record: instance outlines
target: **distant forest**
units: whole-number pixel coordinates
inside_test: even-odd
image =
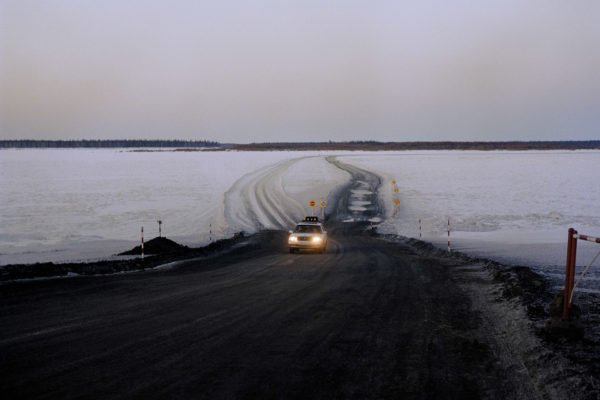
[[[451,141],[425,142],[385,142],[371,141],[325,142],[303,143],[257,143],[234,145],[228,148],[239,150],[251,151],[270,150],[359,150],[370,151],[393,150],[564,150],[587,149],[600,149],[600,140],[592,140],[590,141],[517,141],[495,142],[455,142]]]
[[[332,141],[324,142],[284,142],[237,144],[223,144],[213,141],[197,140],[80,140],[0,140],[0,148],[136,148],[140,149],[149,148],[162,148],[185,149],[209,148],[213,150],[264,151],[272,151],[347,150],[366,151],[405,150],[565,150],[588,149],[600,149],[600,140],[580,141],[538,141],[472,142],[436,141],[402,142],[357,141],[336,142]]]
[[[222,145],[218,142],[202,140],[187,141],[185,140],[0,140],[0,148],[190,148],[209,147],[214,148]]]

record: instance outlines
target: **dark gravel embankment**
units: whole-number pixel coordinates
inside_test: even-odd
[[[224,252],[239,251],[244,247],[256,246],[256,240],[251,237],[246,237],[242,232],[231,238],[219,240],[200,248],[192,248],[181,245],[165,237],[155,238],[145,243],[145,258],[139,257],[141,250],[139,245],[132,249],[119,254],[119,256],[139,256],[130,258],[117,260],[103,260],[94,262],[66,263],[52,263],[17,264],[0,266],[0,282],[31,279],[70,277],[84,275],[82,276],[102,275],[138,271],[154,268],[164,264],[186,259],[218,256]]]

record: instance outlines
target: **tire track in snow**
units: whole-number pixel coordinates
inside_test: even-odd
[[[254,232],[262,227],[273,229],[287,229],[304,216],[305,210],[301,204],[287,194],[283,186],[283,176],[292,165],[308,157],[295,158],[297,159],[284,160],[245,175],[240,179],[224,194],[224,216],[228,231],[233,232],[242,230],[248,232]]]
[[[307,156],[280,161],[249,173],[238,180],[224,195],[224,203],[223,218],[226,232],[230,234],[241,231],[252,233],[263,228],[287,230],[306,215],[308,211],[301,203],[287,192],[285,188],[299,184],[294,179],[295,173],[294,169],[300,169],[302,174],[314,174],[315,171],[306,170],[300,163],[309,159],[325,161],[322,167],[316,167],[318,171],[324,172],[318,168],[328,168],[340,170],[347,174],[348,180],[344,185],[334,178],[325,179],[328,185],[331,212],[335,219],[345,218],[350,215],[358,220],[371,219],[380,214],[383,208],[378,199],[378,191],[381,185],[381,178],[375,174],[352,165],[343,163],[334,156]],[[303,195],[310,194],[309,198],[320,198],[324,189],[308,186]],[[363,211],[358,212],[351,209],[361,200],[366,204]],[[340,200],[346,205],[343,210],[339,210]],[[310,161],[313,169],[317,164]]]
[[[350,174],[352,178],[344,190],[345,194],[341,196],[337,205],[334,217],[338,220],[348,222],[366,220],[374,222],[380,222],[385,214],[385,206],[379,197],[379,193],[382,185],[382,177],[372,172],[341,161],[336,157],[327,157],[326,160],[332,165]]]

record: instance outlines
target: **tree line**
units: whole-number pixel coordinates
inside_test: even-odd
[[[128,139],[126,140],[0,140],[0,148],[185,148],[189,149],[196,148],[232,149],[242,151],[279,150],[369,150],[373,151],[390,150],[564,150],[587,149],[600,149],[600,140],[576,141],[501,141],[490,142],[484,141],[425,141],[403,142],[382,142],[370,140],[337,142],[333,141],[321,142],[272,142],[241,144],[223,144],[215,141],[201,140],[142,140]]]
[[[22,140],[0,140],[0,148],[158,148],[162,147],[167,148],[186,148],[209,147],[218,147],[222,145],[218,142],[205,140],[137,140],[133,139],[119,140]]]
[[[230,148],[237,150],[257,151],[264,150],[364,150],[368,151],[397,150],[565,150],[588,149],[600,149],[600,140],[578,141],[499,141],[492,142],[476,141],[469,142],[463,141],[426,141],[404,142],[382,142],[370,141],[322,142],[289,142],[255,143],[234,145]]]

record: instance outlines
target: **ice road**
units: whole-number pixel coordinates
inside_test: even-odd
[[[336,162],[352,178],[330,198],[332,207],[327,224],[332,240],[327,254],[288,254],[285,231],[267,230],[251,237],[247,247],[220,257],[183,263],[176,268],[123,275],[14,283],[0,287],[0,391],[5,398],[52,399],[74,398],[215,399],[252,398],[318,399],[353,398],[463,399],[467,398],[536,399],[584,398],[600,382],[559,355],[547,350],[534,333],[519,302],[498,302],[498,285],[481,266],[416,246],[413,241],[393,242],[369,233],[370,220],[383,216],[377,192],[382,179],[362,169]],[[267,196],[258,180],[254,193],[245,184],[232,192],[234,196]],[[247,215],[270,224],[288,223],[275,210],[266,215]],[[279,174],[277,167],[268,174]]]

